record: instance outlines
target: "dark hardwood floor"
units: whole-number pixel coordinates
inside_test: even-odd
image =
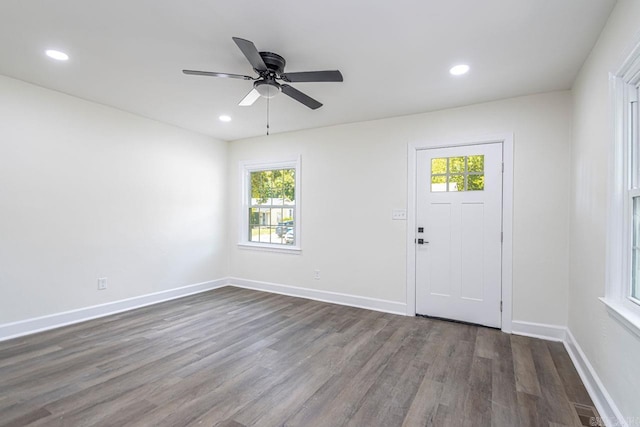
[[[228,287],[149,307],[0,343],[0,425],[5,426],[249,426],[508,426],[582,426],[574,404],[589,407],[593,405],[562,344],[505,334],[496,330],[423,318],[412,318],[236,288]]]

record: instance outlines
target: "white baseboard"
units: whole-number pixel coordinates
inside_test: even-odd
[[[603,419],[606,426],[614,426],[627,427],[628,425],[625,418],[621,413],[614,402],[595,371],[593,367],[568,328],[564,343],[565,347],[581,379],[600,415]]]
[[[563,342],[564,345],[583,383],[597,410],[607,426],[615,426],[626,427],[627,423],[599,378],[591,364],[568,328],[561,326],[518,321],[513,321],[513,332],[514,334],[549,340]]]
[[[6,340],[93,319],[110,315],[162,302],[222,287],[227,285],[227,278],[209,281],[178,288],[107,303],[54,314],[0,325],[0,341]]]
[[[229,285],[243,288],[263,291],[326,302],[378,311],[406,316],[406,303],[396,302],[392,301],[359,296],[292,286],[266,282],[229,277]]]
[[[215,280],[131,298],[30,319],[0,325],[0,342],[11,339],[118,313],[218,288],[229,285],[316,300],[321,301],[397,314],[406,315],[406,304],[397,302],[325,291],[321,291],[278,284],[234,278],[223,278]]]
[[[567,328],[563,326],[554,325],[521,321],[514,321],[512,323],[512,332],[513,334],[548,340],[555,341],[564,342],[566,338]]]

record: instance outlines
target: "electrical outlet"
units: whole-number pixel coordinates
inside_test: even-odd
[[[106,290],[107,288],[107,278],[105,277],[101,278],[98,278],[98,290]]]
[[[316,280],[320,280],[320,270],[314,270],[313,274],[313,278]]]

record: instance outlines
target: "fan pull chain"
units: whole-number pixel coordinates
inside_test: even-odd
[[[266,126],[267,130],[267,136],[269,136],[269,130],[270,112],[270,108],[269,110],[270,102],[270,98],[267,98],[267,122]]]

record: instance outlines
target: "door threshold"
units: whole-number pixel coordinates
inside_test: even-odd
[[[443,317],[431,316],[423,314],[418,314],[416,313],[415,317],[420,317],[430,319],[443,321],[460,324],[472,326],[482,327],[496,330],[501,331],[501,328],[497,327],[493,327],[485,325],[469,322],[452,319],[444,318]]]

